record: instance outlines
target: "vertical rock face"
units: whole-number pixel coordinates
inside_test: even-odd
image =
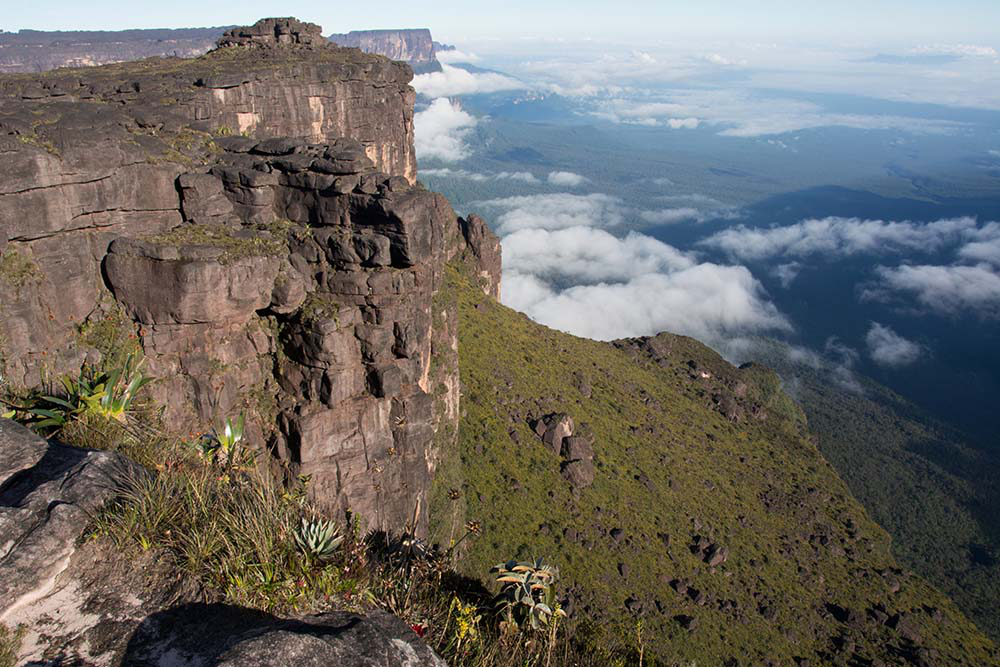
[[[0,345],[5,379],[24,386],[77,368],[101,346],[83,333],[113,322],[116,310],[127,315],[117,326],[140,342],[156,382],[149,387],[172,429],[195,431],[241,411],[252,417],[251,437],[283,462],[282,469],[310,477],[313,496],[332,510],[352,509],[369,525],[397,531],[417,512],[419,532],[426,529],[426,493],[436,464],[435,433],[454,433],[458,396],[454,310],[434,301],[447,260],[467,248],[482,266],[485,290],[499,287],[499,244],[480,219],[459,220],[444,198],[410,184],[412,96],[406,66],[315,42],[319,27],[283,18],[228,32],[221,42],[228,45],[201,61],[181,61],[165,69],[146,64],[132,85],[107,88],[122,72],[90,69],[97,77],[40,79],[38,97],[23,79],[0,81],[0,150],[11,169],[1,188]],[[275,122],[255,125],[253,138],[218,131],[242,96]],[[341,115],[335,124],[310,134],[302,121],[317,98]],[[296,129],[289,136],[263,127]]]
[[[355,31],[344,34],[331,34],[329,40],[341,46],[358,48],[367,53],[384,55],[394,60],[406,61],[418,73],[430,71],[438,71],[442,68],[436,57],[435,44],[428,29],[402,29],[398,30],[377,30]]]

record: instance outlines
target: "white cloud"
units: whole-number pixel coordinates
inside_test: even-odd
[[[749,62],[745,59],[735,59],[724,56],[718,53],[710,53],[703,56],[702,59],[711,64],[723,66],[746,66]]]
[[[639,212],[640,218],[646,222],[653,224],[672,224],[687,221],[701,221],[703,217],[702,211],[696,208],[690,207],[681,207],[679,208],[673,208],[654,210],[647,210]]]
[[[985,225],[980,229],[968,235],[969,242],[959,250],[959,255],[962,259],[974,262],[987,262],[1000,267],[1000,223],[992,222]]]
[[[434,98],[523,89],[527,87],[523,83],[503,74],[489,72],[485,73],[475,73],[443,63],[441,72],[432,72],[415,76],[411,84],[418,93],[429,97]]]
[[[707,343],[719,345],[731,337],[749,333],[791,329],[789,323],[766,298],[760,285],[744,267],[705,263],[668,273],[650,273],[622,282],[579,285],[565,289],[555,288],[532,274],[504,272],[504,303],[527,314],[540,323],[581,336],[603,340],[669,331],[694,337]]]
[[[760,93],[736,89],[700,89],[668,89],[654,94],[659,98],[620,96],[595,101],[591,112],[594,116],[618,123],[656,126],[661,125],[675,128],[694,128],[707,124],[718,127],[720,135],[746,138],[782,134],[812,128],[836,126],[865,130],[886,130],[891,129],[924,134],[948,134],[961,127],[961,123],[891,115],[851,114],[831,112],[814,103],[788,98],[771,97]]]
[[[1000,53],[993,47],[987,46],[968,44],[937,44],[928,46],[918,47],[911,50],[912,53],[921,54],[940,54],[973,57],[996,58],[1000,57]]]
[[[863,393],[863,388],[860,382],[854,374],[853,369],[861,355],[856,350],[842,343],[836,336],[827,339],[824,348],[824,353],[828,360],[832,360],[831,376],[836,384],[845,390],[857,393]]]
[[[573,227],[621,227],[625,220],[625,208],[620,198],[598,193],[579,195],[564,193],[554,193],[542,195],[524,195],[476,202],[471,206],[493,213],[497,232],[502,236],[524,229],[543,229],[552,230]]]
[[[576,173],[565,171],[554,171],[549,173],[547,180],[552,185],[563,187],[577,187],[583,184],[589,180]]]
[[[1000,150],[989,150],[988,152],[991,156],[995,157],[1000,158]]]
[[[697,129],[700,124],[699,118],[690,117],[688,118],[669,118],[666,122],[671,129]]]
[[[983,317],[1000,317],[1000,277],[990,265],[984,263],[976,265],[959,265],[943,266],[925,265],[889,267],[877,267],[877,273],[881,280],[881,284],[866,288],[862,294],[863,298],[881,301],[891,301],[894,291],[913,296],[919,304],[933,311],[944,314],[957,314],[963,311],[972,311]]]
[[[430,169],[420,169],[418,176],[436,178],[450,178],[468,180],[476,182],[484,182],[498,180],[512,180],[532,184],[539,184],[540,180],[530,172],[501,172],[490,174],[478,173],[462,169],[440,168],[432,168]]]
[[[801,271],[802,265],[796,262],[781,264],[772,269],[772,273],[779,281],[782,287],[786,289],[790,287]]]
[[[451,49],[449,50],[439,50],[435,52],[437,60],[442,64],[459,63],[475,63],[482,59],[474,53],[468,52],[464,52],[458,49]]]
[[[802,258],[815,255],[831,257],[865,253],[879,254],[909,250],[934,250],[961,240],[963,235],[976,229],[976,219],[967,217],[941,220],[929,223],[900,222],[851,218],[829,217],[821,219],[810,219],[791,225],[761,229],[741,225],[721,231],[701,241],[701,245],[717,249],[743,261],[755,261],[778,257],[791,257]]]
[[[889,327],[873,321],[865,339],[868,349],[868,354],[874,362],[880,365],[890,367],[900,367],[910,365],[917,361],[923,354],[923,347],[899,335]]]
[[[414,114],[415,149],[418,157],[438,159],[447,162],[455,162],[463,159],[471,153],[464,140],[467,135],[476,124],[475,118],[447,99],[440,98],[435,100],[424,110]]]
[[[766,296],[760,284],[745,267],[696,262],[695,258],[651,237],[633,231],[621,238],[612,232],[622,227],[627,209],[620,199],[602,194],[578,195],[560,193],[489,200],[475,205],[493,211],[504,249],[503,302],[542,323],[581,336],[604,339],[651,334],[666,330],[693,336],[720,347],[733,336],[791,329],[788,322]]]
[[[622,282],[653,273],[666,273],[691,267],[696,263],[682,252],[649,236],[633,232],[620,239],[604,230],[587,227],[572,227],[553,231],[541,229],[523,229],[503,237],[504,270],[515,274],[532,275],[551,285],[567,286],[608,282]]]

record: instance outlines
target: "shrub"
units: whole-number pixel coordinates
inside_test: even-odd
[[[519,562],[512,560],[494,566],[490,572],[496,574],[496,581],[501,583],[501,589],[497,596],[497,606],[506,617],[508,622],[523,630],[526,623],[534,630],[540,630],[549,625],[551,619],[566,616],[556,601],[555,584],[558,578],[558,570],[544,563],[539,557],[533,561]]]
[[[0,667],[15,667],[22,640],[25,633],[25,628],[21,626],[11,629],[0,623]]]

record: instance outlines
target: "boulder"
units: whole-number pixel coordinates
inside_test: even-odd
[[[373,611],[366,615],[343,612],[333,612],[293,619],[284,619],[242,608],[216,604],[188,604],[147,617],[132,635],[123,662],[136,667],[166,667],[170,665],[214,665],[218,667],[283,667],[287,665],[345,667],[446,667],[446,663],[424,644],[402,620],[385,612]]]
[[[542,421],[545,428],[542,435],[542,441],[557,455],[561,455],[564,439],[572,435],[575,427],[572,418],[568,415],[561,413],[545,416]]]
[[[77,543],[90,518],[115,492],[115,481],[125,475],[140,474],[139,468],[118,454],[72,447],[45,440],[26,428],[10,420],[0,419],[0,563],[0,623],[15,625],[23,621],[23,610],[50,593],[78,547]]]

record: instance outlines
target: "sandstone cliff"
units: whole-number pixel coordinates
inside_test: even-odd
[[[404,61],[411,65],[417,73],[438,71],[442,68],[436,57],[436,48],[428,29],[402,29],[398,30],[377,30],[355,31],[344,34],[333,34],[328,36],[331,41],[342,46],[360,48],[363,52],[384,55],[392,59]]]
[[[98,357],[102,346],[86,333],[115,322],[120,335],[137,337],[156,382],[150,387],[170,427],[194,432],[242,410],[253,417],[252,433],[259,447],[268,446],[287,474],[310,475],[312,493],[329,508],[353,509],[371,526],[401,527],[418,507],[420,531],[426,526],[426,493],[436,462],[434,434],[457,420],[458,370],[443,352],[456,346],[456,329],[447,305],[433,303],[445,262],[472,240],[474,252],[489,257],[488,229],[479,219],[459,220],[444,198],[414,186],[411,71],[406,65],[326,43],[316,25],[274,18],[225,33],[217,50],[195,60],[175,59],[0,79],[0,148],[9,176],[0,187],[0,352],[5,380],[16,386],[37,386]],[[485,270],[498,285],[499,261]]]

